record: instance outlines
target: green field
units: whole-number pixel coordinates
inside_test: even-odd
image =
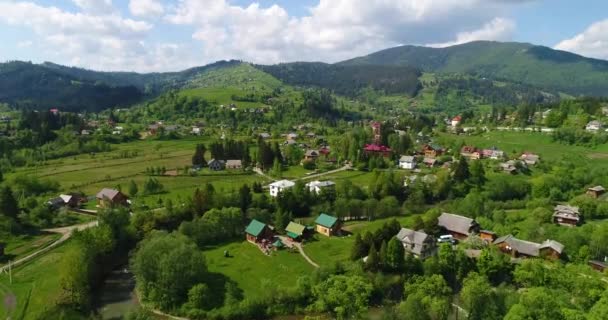
[[[47,308],[52,307],[58,296],[60,285],[59,272],[60,263],[63,253],[65,253],[70,243],[58,247],[26,264],[14,270],[12,275],[13,281],[11,285],[7,274],[0,274],[0,292],[3,297],[11,296],[15,296],[15,308],[8,309],[4,304],[0,304],[0,318],[7,319],[35,319]]]
[[[4,259],[0,260],[0,266],[5,264],[7,259],[16,260],[25,256],[37,250],[44,248],[60,238],[60,234],[42,232],[42,233],[33,235],[29,234],[14,236],[2,240],[7,242]]]

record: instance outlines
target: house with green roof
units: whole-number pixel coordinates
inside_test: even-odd
[[[253,219],[249,224],[245,230],[247,241],[254,243],[257,243],[264,239],[270,239],[272,236],[272,232],[269,227],[265,224],[257,220]]]
[[[286,233],[288,237],[294,240],[300,240],[304,235],[306,230],[305,226],[292,221],[288,225],[285,229]]]
[[[330,237],[334,235],[339,234],[341,229],[341,224],[340,220],[336,217],[323,213],[321,213],[315,221],[316,227],[317,232]]]

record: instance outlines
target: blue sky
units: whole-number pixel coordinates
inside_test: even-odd
[[[403,44],[411,44],[441,47],[479,40],[516,41],[533,43],[570,51],[594,58],[608,59],[608,1],[596,0],[579,1],[563,0],[260,0],[256,2],[243,0],[0,0],[0,38],[4,40],[0,50],[0,61],[14,60],[47,61],[99,70],[152,71],[173,71],[225,59],[238,59],[258,63],[271,63],[295,61],[317,61],[334,62]]]

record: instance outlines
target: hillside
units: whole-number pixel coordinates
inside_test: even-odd
[[[351,96],[358,94],[360,90],[370,87],[376,90],[385,92],[387,94],[397,94],[414,96],[420,88],[418,77],[422,74],[416,69],[405,66],[398,66],[346,65],[334,65],[322,63],[315,63],[299,62],[274,65],[258,65],[257,67],[288,84],[296,85],[322,87],[332,90],[338,94]]]
[[[345,61],[337,64],[343,66],[380,65],[385,66],[411,66],[428,72],[451,73],[469,73],[498,80],[506,80],[552,90],[562,91],[574,95],[585,95],[604,96],[608,94],[605,89],[608,85],[608,61],[587,58],[571,53],[523,43],[506,43],[483,41],[479,41],[445,48],[435,48],[412,46],[402,46],[381,51],[365,56]]]

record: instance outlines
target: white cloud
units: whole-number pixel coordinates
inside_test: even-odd
[[[428,44],[428,46],[435,47],[445,47],[481,40],[509,40],[514,31],[516,26],[513,20],[502,18],[496,18],[484,25],[479,29],[468,32],[461,32],[456,35],[456,40],[448,42],[435,44]]]
[[[111,13],[114,9],[112,5],[112,0],[72,0],[75,4],[86,12],[97,13]]]
[[[581,33],[571,38],[562,41],[555,46],[556,49],[564,50],[574,52],[585,56],[602,59],[608,59],[608,19],[594,23]]]
[[[20,48],[27,48],[32,46],[33,45],[33,41],[27,40],[25,41],[21,41],[17,43],[17,47]]]
[[[129,5],[129,9],[131,13],[135,16],[144,17],[156,17],[162,15],[164,12],[164,8],[161,2],[156,0],[130,0]]]
[[[512,6],[525,1],[483,0],[322,0],[309,10],[309,15],[302,17],[292,17],[282,7],[275,5],[265,8],[255,4],[244,7],[234,5],[225,0],[200,1],[196,0],[180,0],[177,5],[166,17],[167,22],[183,25],[190,25],[196,28],[193,38],[202,41],[204,46],[204,58],[208,61],[227,58],[238,58],[254,62],[269,63],[299,60],[319,60],[333,62],[400,44],[412,44],[443,43],[482,39],[506,39],[516,25],[510,20],[498,17],[507,13]],[[470,33],[464,30],[477,30]]]

